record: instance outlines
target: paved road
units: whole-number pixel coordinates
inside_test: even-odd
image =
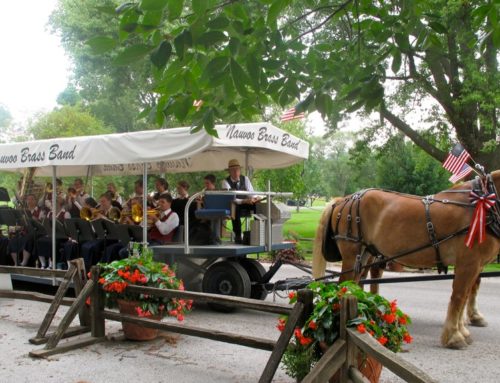
[[[0,299],[0,382],[83,382],[88,383],[141,381],[150,382],[257,382],[270,353],[187,336],[165,335],[152,342],[140,343],[114,341],[88,347],[44,360],[31,359],[27,354],[36,347],[29,344],[27,340],[34,335],[48,305],[29,301]],[[475,341],[468,349],[460,351],[446,350],[439,345],[439,337],[449,297],[451,281],[425,282],[382,286],[382,292],[388,299],[398,299],[399,306],[413,318],[411,330],[414,341],[401,356],[420,367],[440,382],[498,382],[499,367],[498,358],[500,339],[500,279],[484,280],[479,298],[480,307],[491,325],[486,328],[472,328],[472,335]],[[244,311],[228,314],[215,313],[203,307],[198,307],[185,319],[187,324],[275,339],[278,335],[275,315]],[[276,277],[280,279],[303,273],[290,267],[284,267]],[[398,378],[384,370],[381,382],[400,382]],[[114,322],[106,322],[107,333],[118,333],[120,325]],[[275,382],[293,382],[282,371],[278,371]],[[64,310],[56,317],[61,320]]]

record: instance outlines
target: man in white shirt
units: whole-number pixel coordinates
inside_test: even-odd
[[[153,216],[152,219],[153,226],[150,230],[148,235],[150,244],[164,244],[172,242],[173,237],[176,229],[179,225],[179,216],[171,210],[172,196],[168,193],[164,193],[159,196],[158,203],[158,208],[160,212],[159,216]]]
[[[254,191],[253,187],[248,177],[241,175],[241,168],[237,159],[231,159],[228,164],[228,168],[229,176],[222,181],[222,189],[231,190],[250,191],[250,192]],[[254,196],[237,196],[235,203],[236,203],[235,216],[232,222],[233,230],[235,237],[235,243],[242,243],[241,230],[241,220],[242,212],[255,212],[255,204],[258,200],[258,198]]]

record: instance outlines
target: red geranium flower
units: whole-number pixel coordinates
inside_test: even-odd
[[[366,328],[364,324],[362,323],[358,325],[357,328],[358,332],[363,333],[367,332],[366,331]]]

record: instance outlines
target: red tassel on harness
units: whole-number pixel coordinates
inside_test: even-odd
[[[465,239],[465,245],[470,248],[472,248],[475,240],[477,237],[479,245],[485,240],[486,230],[486,214],[489,209],[495,205],[496,201],[496,195],[493,193],[481,195],[471,191],[470,195],[470,199],[472,204],[476,205],[473,215],[471,224],[469,230]]]

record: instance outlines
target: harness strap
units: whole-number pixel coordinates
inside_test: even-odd
[[[436,233],[435,228],[431,220],[430,209],[430,205],[434,202],[432,194],[431,196],[423,197],[422,201],[424,205],[425,212],[426,218],[426,225],[432,247],[434,247],[436,255],[436,263],[439,275],[442,271],[447,275],[448,268],[442,262],[440,253],[439,242],[436,237]]]

